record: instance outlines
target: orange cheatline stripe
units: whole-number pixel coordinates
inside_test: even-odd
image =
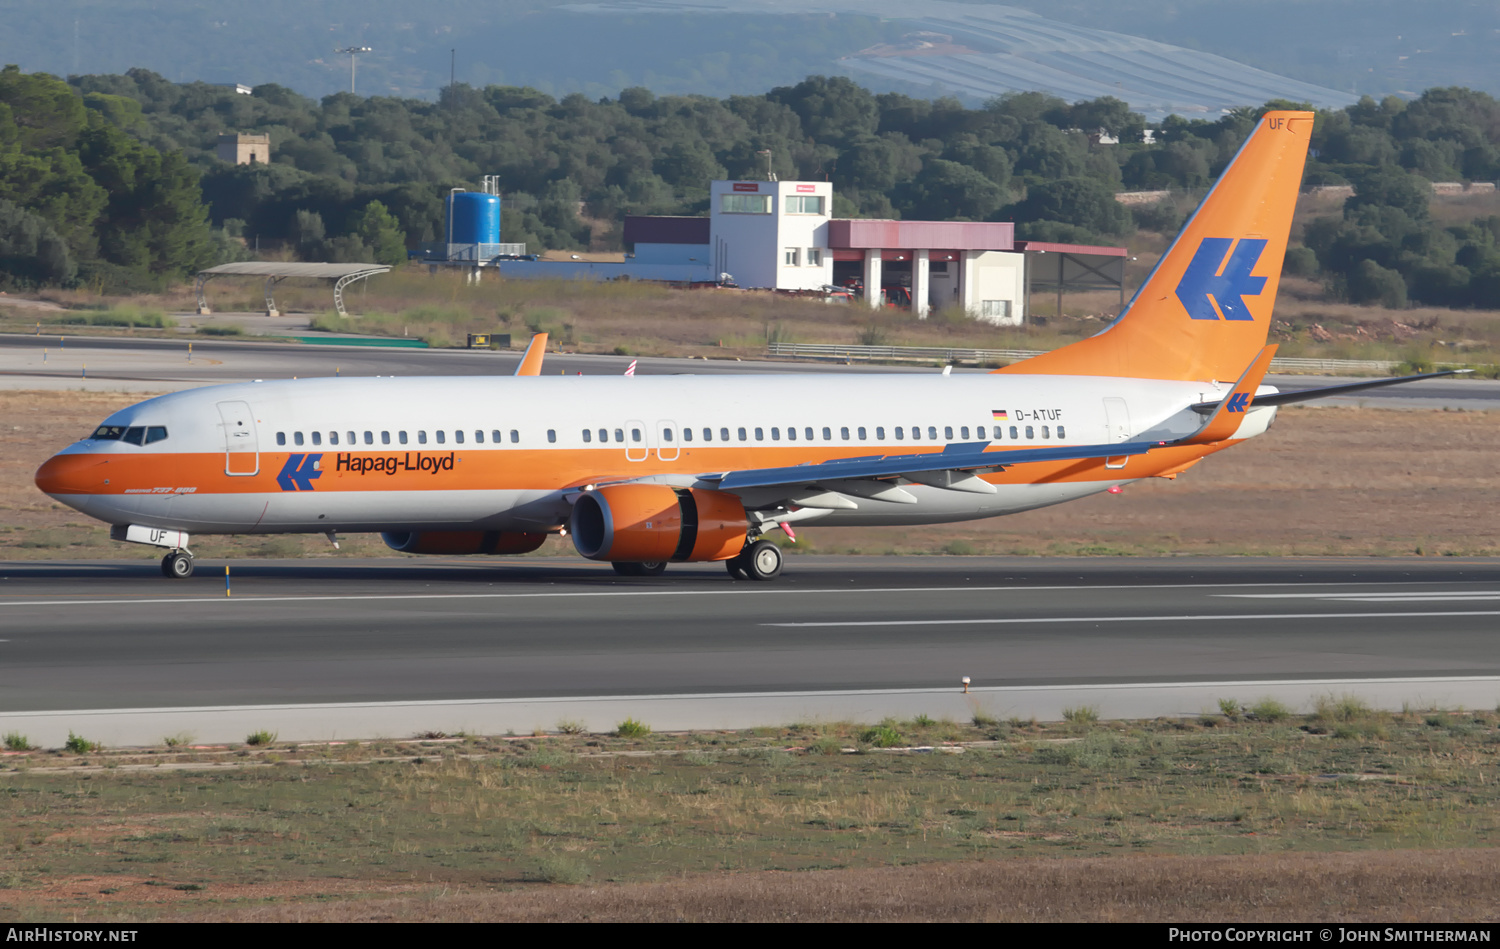
[[[654,450],[641,462],[627,461],[621,448],[559,449],[456,448],[443,451],[321,451],[319,476],[306,482],[318,492],[541,489],[546,490],[660,474],[694,474],[777,467],[899,451],[895,446],[834,446],[681,448],[676,460],[662,461]],[[64,454],[49,460],[37,473],[37,486],[49,494],[147,495],[276,493],[282,490],[277,479],[294,452],[261,452],[259,473],[252,476],[226,476],[224,453],[153,453]],[[1212,445],[1171,446],[1131,458],[1124,469],[1105,469],[1103,459],[1028,463],[982,477],[997,485],[1134,480],[1178,468],[1235,442],[1229,439]],[[992,453],[1003,463],[1005,450]]]

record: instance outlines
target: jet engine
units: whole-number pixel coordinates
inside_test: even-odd
[[[535,550],[543,544],[547,537],[547,533],[483,531],[424,531],[420,532],[386,532],[381,535],[383,541],[392,549],[406,553],[451,555],[486,554],[521,554]]]
[[[584,557],[596,560],[621,562],[722,561],[738,555],[745,545],[749,522],[738,496],[722,492],[677,488],[659,484],[621,484],[584,492],[575,502],[569,526],[576,550]]]

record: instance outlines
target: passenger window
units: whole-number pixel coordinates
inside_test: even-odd
[[[404,445],[408,443],[408,436],[406,430],[401,430],[397,434],[398,443]],[[419,443],[425,442],[424,433],[418,432]]]
[[[882,427],[876,427],[876,440],[885,440],[885,429]]]
[[[993,440],[1000,440],[1003,438],[1002,431],[1002,427],[997,425],[993,427]]]
[[[640,443],[642,440],[642,433],[640,429],[633,428],[631,431],[631,440],[635,443]]]
[[[928,432],[927,436],[930,441],[937,441],[937,430],[935,426],[929,426],[927,432]]]
[[[549,443],[555,443],[557,439],[556,436],[556,431],[549,429],[547,432],[547,439]],[[438,434],[440,442],[442,439],[442,434],[440,431]]]
[[[951,441],[954,438],[953,429],[951,426],[944,426],[944,438]]]
[[[1065,429],[1064,425],[1057,425],[1057,436],[1060,440],[1066,438]]]
[[[502,434],[500,430],[491,430],[491,442],[499,445],[502,441]]]
[[[592,435],[591,431],[587,429],[582,429],[582,436],[584,443],[591,443],[592,439]]]
[[[904,440],[903,428],[898,426],[894,428],[894,436],[896,440]]]
[[[771,437],[773,441],[780,441],[780,429],[776,427],[771,427]]]
[[[1035,436],[1033,426],[1025,426],[1025,437],[1029,440],[1034,440]]]
[[[713,440],[711,428],[705,427],[702,431],[704,442],[710,442]]]
[[[867,440],[867,431],[865,427],[859,427],[857,430],[857,436],[860,441]]]
[[[682,431],[683,441],[687,442],[693,440],[692,428],[686,426]]]
[[[148,445],[163,440],[167,439],[167,429],[162,426],[151,426],[146,429],[144,444]]]
[[[844,440],[849,440],[850,436],[850,432],[849,427],[845,426],[840,429],[841,438]]]
[[[381,443],[388,446],[391,442],[390,431],[381,431]]]
[[[764,441],[764,431],[762,427],[757,427],[754,429],[755,439],[757,441]]]
[[[1050,439],[1050,427],[1045,425],[1041,427],[1042,437],[1044,439]]]
[[[458,444],[464,444],[464,434],[462,430],[455,430],[455,442]]]
[[[286,437],[284,432],[277,432],[276,437],[276,442],[278,446],[286,446]],[[128,435],[128,429],[126,434]]]
[[[519,443],[519,434],[518,430],[510,430],[510,441],[514,444]]]
[[[435,439],[438,444],[444,444],[446,439],[444,430],[437,430],[435,433]]]
[[[805,427],[804,432],[805,440],[811,441],[815,439],[814,429],[811,427]]]
[[[832,431],[830,427],[825,426],[822,430],[822,436],[825,441],[832,441]]]
[[[427,444],[427,434],[424,429],[417,432],[417,444]],[[403,434],[402,442],[405,443],[404,432]]]
[[[314,446],[319,446],[322,442],[321,432],[315,431],[311,433],[311,441]],[[149,440],[149,431],[148,433],[148,442]]]
[[[1009,438],[1016,441],[1019,437],[1018,430],[1018,426],[1010,426],[1009,433]]]
[[[602,428],[598,430],[598,438],[601,443],[607,443],[609,440],[609,433],[607,429]]]
[[[787,430],[787,437],[789,441],[795,441],[797,438],[797,431],[795,427],[791,427],[789,426]]]
[[[662,430],[663,442],[669,442],[673,441],[673,431],[669,428],[665,428]]]
[[[339,436],[336,430],[329,433],[329,444],[335,446],[339,444]]]
[[[121,439],[125,442],[139,446],[143,443],[145,429],[142,427],[131,427],[127,428]]]
[[[475,430],[474,437],[475,435],[475,442],[480,444],[484,443],[484,434],[482,430]]]
[[[739,427],[737,431],[739,441],[743,442],[747,440],[747,430],[743,427]]]
[[[350,446],[357,444],[356,432],[352,431],[347,431],[347,442]]]
[[[303,432],[295,432],[293,435],[293,439],[294,445],[299,447],[304,444]]]
[[[373,433],[368,430],[364,432],[364,443],[367,445],[373,445],[374,443]]]
[[[969,440],[969,429],[966,425],[960,429],[961,439],[964,440]]]
[[[730,440],[730,430],[726,427],[721,427],[720,432],[720,440],[726,442]]]

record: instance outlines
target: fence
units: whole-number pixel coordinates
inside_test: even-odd
[[[842,362],[939,362],[953,364],[985,364],[1017,361],[1041,355],[1043,351],[1022,350],[844,345],[771,342],[766,349],[768,355]],[[1272,359],[1271,366],[1272,371],[1342,373],[1389,372],[1400,363],[1389,360],[1344,360],[1289,357]]]

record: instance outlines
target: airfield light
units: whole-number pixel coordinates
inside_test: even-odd
[[[967,695],[969,692],[969,688],[971,681],[970,677],[964,675],[961,680],[963,687],[963,692]]]
[[[355,94],[356,64],[358,54],[370,52],[372,48],[363,46],[357,47],[352,46],[336,50],[336,52],[343,54],[349,54],[351,58],[351,83],[350,88],[351,94]]]

